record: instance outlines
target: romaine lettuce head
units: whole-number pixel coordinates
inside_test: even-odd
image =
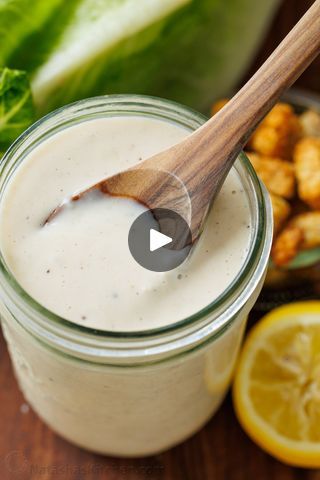
[[[30,8],[26,8],[27,0],[15,0],[16,8],[21,10],[21,16],[28,24],[30,15],[40,16],[37,24],[24,40],[6,52],[6,59],[12,67],[25,69],[32,74],[32,89],[39,112],[43,113],[74,100],[103,93],[138,93],[158,95],[176,100],[204,111],[213,99],[228,94],[236,84],[259,44],[260,39],[279,0],[81,0],[29,0]],[[46,12],[41,11],[39,4],[47,6]],[[2,0],[2,4],[11,4],[13,0]],[[0,32],[3,28],[3,20],[0,14]],[[34,3],[38,10],[34,10]]]
[[[29,35],[42,29],[47,21],[52,17],[57,7],[63,4],[65,0],[0,0],[0,66],[4,66],[14,50],[20,46]]]

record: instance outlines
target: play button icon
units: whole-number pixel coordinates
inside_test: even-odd
[[[152,252],[172,242],[172,238],[151,228],[150,231],[150,251]]]
[[[143,213],[135,220],[131,226],[128,237],[128,245],[132,256],[142,267],[155,272],[163,272],[171,270],[180,265],[188,256],[192,245],[191,238],[191,233],[187,222],[176,212],[168,209],[159,208],[151,210],[148,210]]]

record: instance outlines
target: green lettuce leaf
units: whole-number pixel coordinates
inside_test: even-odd
[[[13,0],[21,14],[21,21],[27,23],[22,27],[31,31],[19,40],[6,56],[6,66],[28,71],[30,75],[34,99],[39,114],[45,113],[57,107],[78,99],[106,93],[137,93],[156,95],[177,100],[204,112],[215,98],[229,94],[239,80],[259,45],[261,39],[280,0],[76,0]],[[34,15],[34,4],[38,8],[35,28],[28,25],[28,17]],[[48,11],[39,13],[40,5],[47,5]],[[9,5],[12,0],[0,0],[0,4]],[[12,28],[7,24],[7,40]],[[0,32],[3,27],[0,12]],[[15,32],[19,28],[12,26]]]
[[[24,71],[12,70],[3,67],[0,71],[0,152],[3,152],[34,120],[34,111],[31,91],[27,75]]]

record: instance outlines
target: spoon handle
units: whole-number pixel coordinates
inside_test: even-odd
[[[224,170],[229,171],[235,158],[243,147],[254,129],[279,98],[284,91],[288,89],[320,52],[320,0],[316,0],[311,7],[257,72],[227,104],[224,108],[215,115],[191,136],[188,147],[190,154],[194,148],[195,163],[202,169],[209,171]]]

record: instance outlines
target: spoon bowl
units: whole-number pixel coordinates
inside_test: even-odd
[[[99,190],[104,194],[134,199],[152,210],[163,208],[176,212],[188,223],[193,243],[199,236],[211,205],[219,192],[232,165],[253,131],[281,96],[301,74],[320,52],[320,0],[316,0],[308,11],[251,79],[246,84],[227,104],[224,108],[197,130],[178,144],[124,171],[105,179],[65,200],[51,212],[44,223],[49,223],[63,208],[69,202],[80,201],[83,196],[94,190]]]

